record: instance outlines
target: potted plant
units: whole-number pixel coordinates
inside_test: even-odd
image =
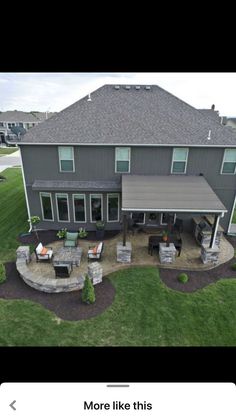
[[[35,233],[37,239],[39,242],[39,238],[36,228],[36,226],[41,220],[39,216],[31,216],[28,220],[29,224],[32,225],[32,228]]]
[[[96,238],[99,239],[99,240],[104,238],[105,230],[105,222],[101,220],[98,220],[96,223]]]
[[[163,230],[162,234],[162,238],[164,242],[167,242],[168,238],[168,231],[167,230]]]
[[[59,237],[59,239],[64,239],[66,237],[67,229],[66,228],[59,230],[57,233],[57,237]]]
[[[85,228],[80,228],[78,234],[81,239],[84,238],[86,238],[88,236],[88,232],[86,232]]]

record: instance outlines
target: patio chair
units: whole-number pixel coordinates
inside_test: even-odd
[[[51,247],[46,247],[46,248],[41,244],[43,243],[39,243],[37,247],[34,250],[36,257],[36,262],[50,262],[52,259],[53,255],[53,251]]]
[[[56,279],[57,277],[62,278],[66,278],[70,277],[70,275],[72,271],[72,264],[54,264],[55,275]]]
[[[89,246],[88,255],[88,261],[91,260],[100,260],[102,256],[102,253],[104,249],[104,244],[105,243],[101,242],[96,246],[97,245]]]
[[[176,232],[181,233],[183,232],[183,220],[178,218],[176,218],[175,224],[173,226],[172,232]]]
[[[77,232],[73,233],[75,232],[66,232],[66,236],[64,240],[64,247],[77,247],[78,243],[78,234]]]

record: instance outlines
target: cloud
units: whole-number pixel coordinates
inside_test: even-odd
[[[99,87],[105,84],[156,84],[193,106],[197,108],[210,108],[214,102],[221,115],[236,116],[235,104],[236,90],[236,73],[127,73],[110,73],[0,73],[0,111],[15,109],[27,111],[35,110],[44,111],[50,109],[52,111],[59,111],[65,108]]]

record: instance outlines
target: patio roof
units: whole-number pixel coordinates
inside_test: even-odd
[[[122,211],[140,211],[144,212],[149,211],[167,212],[206,213],[222,213],[227,212],[226,208],[212,189],[203,176],[186,176],[182,175],[156,176],[130,175],[122,175]]]

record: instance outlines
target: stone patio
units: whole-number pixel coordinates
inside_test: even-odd
[[[165,267],[160,262],[158,253],[154,251],[152,256],[148,254],[148,242],[149,234],[143,233],[140,232],[134,235],[130,234],[127,235],[127,241],[131,242],[132,246],[132,254],[131,263],[121,263],[117,262],[117,243],[122,241],[122,233],[112,239],[104,240],[104,250],[101,261],[99,260],[103,269],[103,276],[115,271],[129,266],[146,265],[151,265]],[[221,241],[219,261],[216,265],[208,264],[203,264],[201,260],[201,247],[197,245],[193,235],[186,233],[181,234],[183,244],[182,247],[181,256],[175,258],[175,263],[167,266],[168,269],[177,269],[203,271],[213,268],[231,259],[234,255],[234,247],[223,237]],[[89,246],[95,244],[95,242],[79,239],[79,245],[83,250],[80,266],[73,268],[70,278],[77,278],[83,274],[87,273],[88,268],[87,253]],[[46,278],[50,277],[54,279],[55,275],[52,264],[48,263],[36,263],[35,256],[36,255],[32,254],[32,260],[28,265],[28,269],[42,278]],[[52,247],[55,253],[62,246],[62,242],[58,241],[47,245]]]

